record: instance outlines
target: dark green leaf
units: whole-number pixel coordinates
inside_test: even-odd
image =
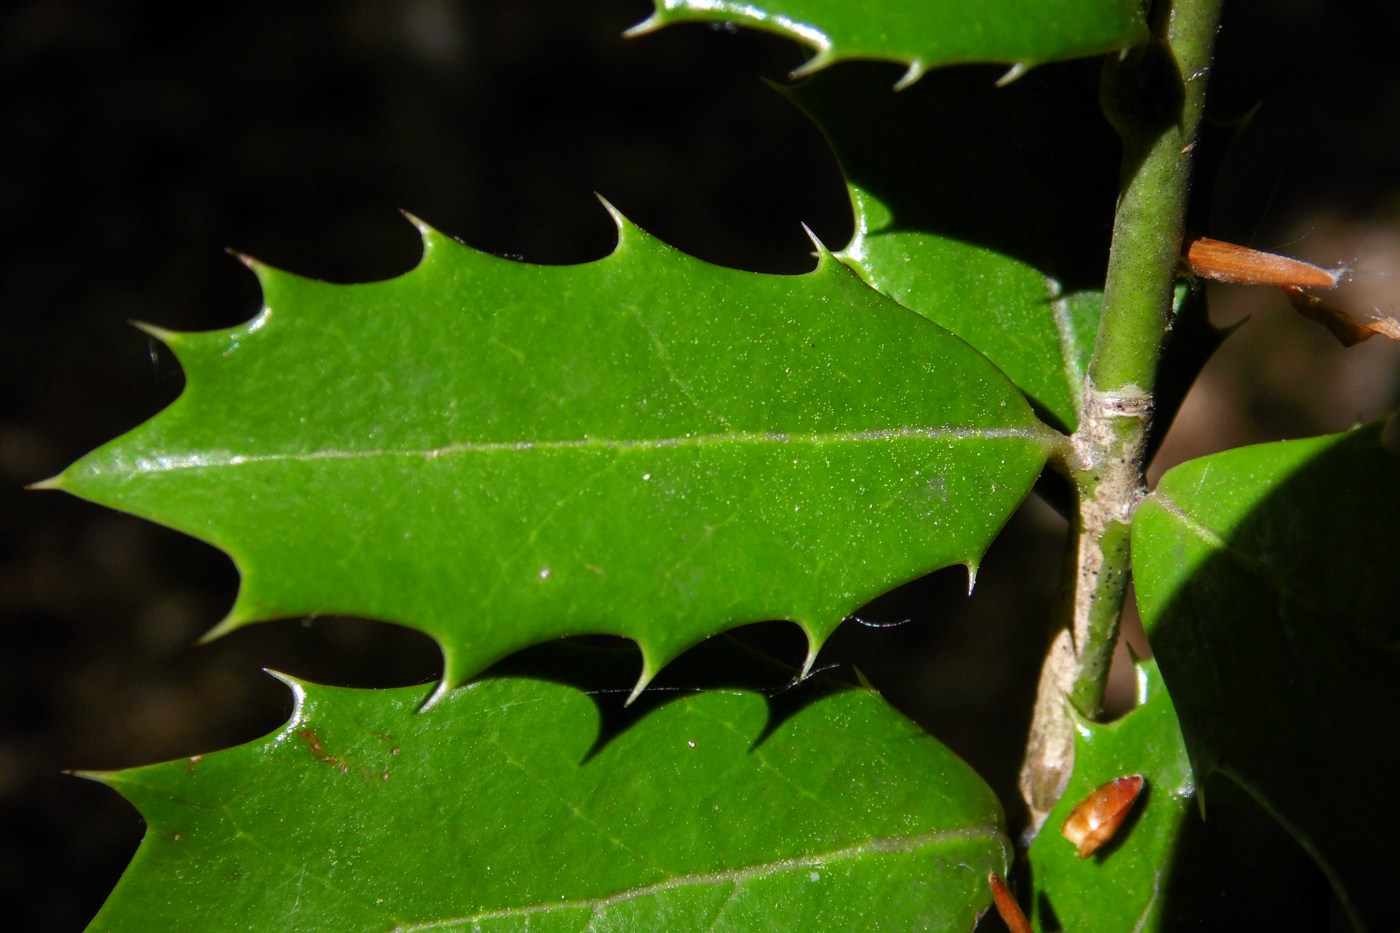
[[[777,617],[796,620],[815,651],[846,615],[887,589],[946,565],[975,563],[1036,479],[1050,438],[1013,386],[966,343],[873,292],[826,253],[806,276],[760,275],[711,266],[676,252],[620,220],[620,245],[605,260],[569,267],[534,266],[485,256],[426,228],[424,262],[400,279],[351,287],[319,283],[258,266],[267,307],[245,327],[204,334],[162,334],[187,369],[187,390],[166,412],[71,467],[50,485],[168,524],[227,550],[244,576],[237,602],[219,632],[273,617],[323,613],[359,615],[414,626],[438,638],[450,687],[515,650],[565,634],[610,633],[634,638],[643,650],[642,684],[687,647],[728,626]]]
[[[653,16],[632,31],[641,32],[670,23],[689,21],[731,22],[780,34],[813,48],[817,54],[801,70],[810,71],[845,59],[872,59],[898,62],[908,67],[905,84],[915,81],[925,70],[955,63],[1000,62],[1024,68],[1050,61],[1101,54],[1145,41],[1148,34],[1140,0],[987,0],[974,4],[938,2],[858,2],[835,0],[656,0]]]
[[[1389,890],[1394,841],[1400,833],[1400,805],[1388,786],[1400,767],[1400,549],[1400,459],[1381,444],[1379,426],[1340,435],[1244,448],[1191,461],[1168,472],[1136,515],[1133,541],[1134,575],[1149,636],[1178,709],[1196,774],[1219,771],[1240,785],[1291,831],[1327,874],[1350,916],[1361,927],[1387,931],[1400,925],[1400,905]]]
[[[1154,661],[1139,663],[1139,706],[1111,725],[1081,723],[1075,749],[1075,768],[1065,793],[1030,848],[1029,859],[1034,888],[1031,914],[1041,932],[1090,930],[1186,931],[1208,929],[1325,929],[1330,903],[1326,888],[1311,861],[1260,807],[1233,783],[1220,777],[1206,784],[1207,813],[1201,814],[1200,797],[1172,702],[1163,687]],[[1108,781],[1135,773],[1145,778],[1145,787],[1117,834],[1095,853],[1082,860],[1060,829],[1073,808]],[[1258,884],[1261,877],[1272,879],[1267,887]]]
[[[98,777],[132,800],[149,824],[142,847],[91,929],[472,930],[967,930],[987,904],[986,872],[1005,870],[1010,853],[996,799],[971,769],[872,693],[808,681],[799,704],[777,720],[762,694],[749,690],[677,691],[600,744],[600,706],[619,714],[624,690],[598,696],[534,678],[502,675],[450,692],[432,711],[418,713],[424,690],[360,691],[290,683],[298,701],[290,723],[266,739],[230,750]]]
[[[1076,741],[1074,771],[1064,793],[1028,853],[1036,891],[1033,916],[1041,930],[1157,930],[1165,905],[1161,896],[1182,822],[1195,806],[1195,784],[1171,700],[1161,686],[1155,665],[1147,661],[1139,666],[1139,706],[1116,722],[1103,726],[1082,721]],[[1072,808],[1105,782],[1127,775],[1142,775],[1146,785],[1125,823],[1103,848],[1085,859],[1078,858],[1075,845],[1062,836],[1060,829]]]
[[[1097,106],[1097,69],[1075,64],[1038,71],[1007,87],[997,87],[988,69],[959,69],[935,73],[913,88],[894,92],[885,69],[848,67],[812,78],[791,92],[829,137],[850,185],[856,234],[838,256],[881,292],[958,334],[993,360],[1061,427],[1074,427],[1098,318],[1121,146]]]

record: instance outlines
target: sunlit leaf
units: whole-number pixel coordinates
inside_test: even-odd
[[[897,62],[907,66],[906,84],[928,69],[955,63],[999,62],[1023,68],[1050,61],[1096,55],[1137,44],[1148,37],[1142,6],[1137,0],[985,0],[974,5],[942,2],[856,2],[841,0],[656,0],[654,15],[633,31],[639,32],[676,22],[727,22],[777,33],[809,46],[816,54],[801,70],[810,71],[845,59],[873,59]]]
[[[1207,782],[1204,811],[1172,701],[1163,688],[1155,661],[1138,664],[1138,706],[1110,725],[1081,722],[1076,742],[1074,771],[1064,793],[1029,850],[1032,915],[1040,931],[1115,930],[1163,931],[1199,929],[1308,928],[1308,919],[1325,926],[1329,902],[1320,878],[1304,854],[1254,802],[1225,780]],[[1074,807],[1105,783],[1126,775],[1141,775],[1146,785],[1122,824],[1102,848],[1083,859],[1060,829]],[[1261,888],[1257,879],[1263,875],[1279,882]]]
[[[610,633],[634,638],[644,651],[643,683],[686,648],[727,627],[767,619],[794,619],[815,651],[846,615],[880,593],[942,566],[976,563],[1042,468],[1050,436],[1009,381],[968,345],[871,290],[826,253],[806,276],[761,275],[711,266],[676,252],[620,220],[620,245],[605,259],[571,267],[536,266],[486,256],[425,228],[425,258],[416,269],[394,280],[351,287],[314,282],[258,265],[267,306],[244,327],[204,334],[162,334],[188,372],[187,390],[168,410],[73,466],[50,485],[168,524],[228,551],[244,577],[236,603],[220,631],[275,617],[328,613],[364,616],[417,627],[440,640],[450,687],[521,647],[569,634]]]
[[[1159,897],[1182,820],[1195,805],[1195,784],[1170,698],[1162,687],[1154,663],[1139,666],[1139,706],[1109,726],[1082,722],[1076,739],[1074,770],[1064,792],[1030,849],[1030,862],[1037,892],[1032,911],[1042,929],[1129,929],[1163,909]],[[1059,830],[1074,806],[1107,781],[1126,775],[1142,775],[1146,786],[1123,825],[1106,845],[1084,860]]]
[[[600,740],[601,715],[620,717],[625,688],[599,694],[536,677],[498,676],[453,691],[428,713],[417,712],[425,690],[359,691],[291,682],[296,708],[287,726],[264,739],[230,750],[98,777],[132,800],[147,821],[147,834],[131,865],[91,929],[468,930],[967,930],[987,903],[986,871],[1004,871],[1010,854],[995,796],[967,766],[872,693],[813,681],[769,699],[751,689],[659,692],[663,699]],[[590,666],[568,657],[563,670]]]

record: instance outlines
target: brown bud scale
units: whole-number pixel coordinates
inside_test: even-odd
[[[1062,826],[1062,835],[1078,847],[1077,855],[1082,859],[1091,854],[1112,838],[1132,808],[1145,783],[1141,775],[1132,775],[1117,778],[1102,785],[1074,807]]]

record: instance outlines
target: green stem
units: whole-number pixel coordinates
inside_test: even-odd
[[[1086,379],[1080,425],[1071,440],[1075,454],[1066,465],[1078,497],[1074,556],[1066,586],[1072,590],[1042,672],[1021,784],[1036,830],[1059,798],[1073,765],[1074,711],[1091,718],[1099,717],[1129,575],[1129,534],[1132,515],[1145,490],[1145,450],[1160,352],[1171,322],[1172,295],[1190,186],[1191,166],[1222,0],[1163,0],[1154,7],[1154,41],[1125,53],[1106,68],[1102,90],[1104,111],[1124,141],[1123,185],[1115,220],[1100,327]]]
[[[1136,50],[1106,70],[1103,93],[1104,110],[1124,140],[1124,186],[1116,215],[1104,299],[1104,308],[1088,379],[1103,392],[1128,391],[1149,395],[1154,384],[1161,345],[1168,325],[1190,183],[1193,151],[1204,106],[1207,78],[1222,0],[1177,0],[1159,5],[1157,42]]]

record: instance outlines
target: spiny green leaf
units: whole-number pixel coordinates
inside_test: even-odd
[[[1081,721],[1076,742],[1074,771],[1065,792],[1028,851],[1034,893],[1028,900],[1033,918],[1042,932],[1087,930],[1302,929],[1325,928],[1330,904],[1325,885],[1308,857],[1253,800],[1218,775],[1203,788],[1197,787],[1175,711],[1153,660],[1138,664],[1139,705],[1109,726]],[[1073,808],[1108,781],[1137,773],[1146,783],[1133,809],[1111,840],[1084,860],[1060,829]],[[1260,887],[1260,876],[1278,883]],[[1200,807],[1203,789],[1209,808]]]
[[[957,69],[936,73],[912,88],[895,93],[883,68],[852,68],[813,77],[789,93],[826,132],[848,181],[855,218],[855,237],[838,255],[876,289],[962,337],[999,365],[1040,407],[1066,429],[1076,425],[1085,372],[1097,325],[1121,144],[1100,113],[1097,102],[1098,69],[1076,64],[1036,72],[1008,87],[997,87],[988,69]]]
[[[1154,663],[1139,664],[1139,706],[1109,726],[1081,721],[1075,745],[1075,766],[1065,791],[1029,850],[1029,858],[1036,890],[1032,914],[1042,929],[1089,930],[1157,929],[1166,903],[1162,897],[1181,823],[1195,806],[1195,784],[1170,697],[1162,687]],[[1105,782],[1134,773],[1145,778],[1145,788],[1129,816],[1113,839],[1093,855],[1080,860],[1075,847],[1059,831],[1073,807]]]
[[[794,707],[778,720],[754,690],[677,691],[599,745],[600,704],[620,715],[623,691],[598,696],[535,677],[501,676],[452,691],[432,711],[417,713],[423,690],[359,691],[291,682],[297,705],[288,725],[265,739],[225,751],[98,777],[136,804],[148,824],[142,847],[91,929],[538,930],[968,930],[987,903],[986,872],[1005,870],[1010,854],[996,797],[966,765],[871,692],[809,681],[778,698]]]
[[[1389,890],[1394,839],[1400,834],[1400,804],[1386,786],[1400,767],[1400,546],[1400,458],[1381,445],[1379,426],[1345,434],[1238,449],[1188,462],[1169,471],[1136,514],[1133,543],[1134,572],[1145,624],[1177,708],[1197,775],[1219,770],[1248,791],[1294,835],[1328,875],[1352,920],[1361,928],[1393,929],[1400,925],[1400,905]]]
[[[976,4],[940,2],[855,2],[844,0],[656,0],[652,17],[631,31],[635,34],[680,21],[731,22],[776,33],[812,47],[817,54],[800,70],[805,73],[846,59],[870,59],[899,62],[909,68],[901,84],[912,84],[925,70],[955,63],[998,62],[1017,66],[1017,71],[1050,61],[1097,55],[1146,41],[1147,29],[1140,0],[984,0]]]
[[[187,370],[188,388],[167,411],[71,467],[51,484],[180,529],[228,551],[244,576],[238,600],[218,632],[274,617],[322,613],[360,615],[417,627],[440,640],[449,688],[519,648],[566,634],[611,633],[636,639],[643,651],[642,685],[685,648],[727,627],[765,619],[793,619],[808,635],[812,655],[846,615],[883,591],[942,566],[975,563],[1037,477],[1051,441],[1018,392],[986,359],[948,333],[876,294],[825,253],[806,276],[759,275],[707,265],[667,247],[619,219],[619,245],[608,258],[574,267],[537,266],[489,257],[424,228],[424,261],[401,278],[365,285],[331,286],[256,265],[267,305],[247,326],[208,334],[162,334]]]

